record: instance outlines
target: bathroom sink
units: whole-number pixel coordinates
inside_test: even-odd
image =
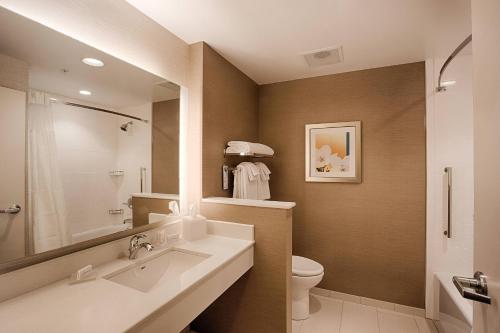
[[[180,288],[183,282],[183,275],[188,271],[202,262],[207,259],[211,255],[200,253],[179,251],[174,249],[152,257],[144,259],[122,270],[110,274],[104,278],[108,280],[146,293],[167,282],[170,288]]]

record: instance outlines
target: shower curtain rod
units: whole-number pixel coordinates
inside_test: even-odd
[[[108,113],[121,116],[128,118],[134,119],[148,124],[148,120],[144,119],[134,116],[125,114],[118,112],[105,109],[86,105],[76,103],[68,102],[60,102],[65,105],[79,107],[97,111],[102,112]]]
[[[468,45],[472,40],[472,34],[471,34],[457,47],[447,59],[444,63],[439,73],[438,86],[437,88],[436,88],[438,92],[445,91],[446,87],[441,85],[441,82],[442,76],[445,70],[451,61],[456,57],[458,53]]]

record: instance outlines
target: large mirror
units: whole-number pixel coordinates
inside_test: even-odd
[[[66,248],[114,234],[125,236],[125,231],[150,223],[134,210],[134,198],[138,199],[138,205],[145,205],[139,200],[156,199],[179,200],[179,87],[164,78],[154,75],[5,9],[0,9],[0,210],[0,264]]]

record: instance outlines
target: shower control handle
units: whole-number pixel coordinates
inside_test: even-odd
[[[21,206],[17,205],[18,204],[14,204],[9,207],[5,209],[0,209],[0,213],[7,214],[16,214],[20,212],[21,210]]]
[[[491,304],[491,298],[488,294],[488,290],[487,286],[486,275],[478,270],[472,278],[453,276],[452,280],[455,286],[460,293],[464,298],[483,303],[487,304]]]

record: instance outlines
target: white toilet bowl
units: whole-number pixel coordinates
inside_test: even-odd
[[[324,275],[324,269],[322,265],[310,259],[298,256],[292,256],[292,320],[306,320],[309,316],[309,290],[317,285],[322,279]]]

